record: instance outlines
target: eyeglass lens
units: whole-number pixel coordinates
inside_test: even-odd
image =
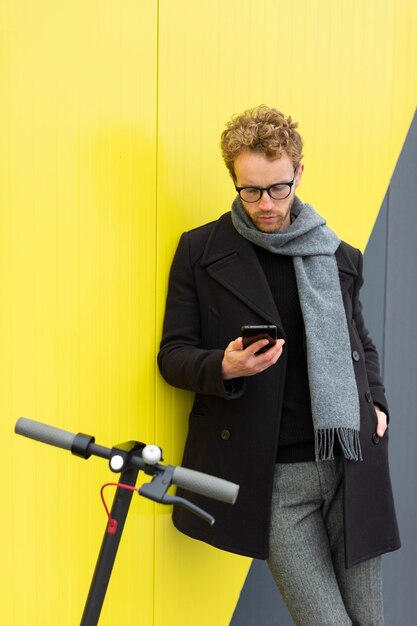
[[[284,199],[290,195],[292,185],[287,183],[283,183],[281,184],[273,185],[266,190],[270,196],[272,198],[277,200]],[[247,187],[240,190],[239,194],[242,199],[247,202],[254,202],[259,201],[262,196],[263,191],[261,189],[254,187]]]

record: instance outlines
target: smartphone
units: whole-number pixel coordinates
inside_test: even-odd
[[[277,327],[274,325],[242,325],[241,331],[244,349],[253,343],[261,339],[268,339],[269,343],[256,352],[255,355],[263,353],[270,349],[277,341]]]

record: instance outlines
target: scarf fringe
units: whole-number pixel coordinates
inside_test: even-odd
[[[362,457],[359,436],[359,431],[349,428],[341,427],[343,428],[337,428],[319,429],[315,431],[315,441],[316,461],[324,461],[334,459],[334,448],[335,434],[337,435],[343,454],[346,459],[354,461],[362,461]]]

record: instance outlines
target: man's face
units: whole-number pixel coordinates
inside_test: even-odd
[[[294,178],[294,167],[290,158],[285,154],[277,159],[270,159],[262,154],[248,150],[241,152],[233,162],[237,187],[267,187],[277,184],[290,182],[294,179],[294,184],[288,197],[281,200],[274,200],[265,190],[260,199],[255,202],[242,201],[244,209],[258,230],[267,233],[275,233],[286,229],[291,225],[290,212],[295,196],[295,189],[300,184],[303,168],[302,164],[298,167],[297,174]]]

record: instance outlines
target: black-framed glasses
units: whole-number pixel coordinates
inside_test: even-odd
[[[287,183],[276,183],[267,187],[260,187],[250,186],[238,187],[235,183],[235,188],[242,200],[249,203],[259,202],[265,190],[271,198],[277,200],[282,200],[288,197],[290,194],[295,181],[295,178],[298,167],[294,171],[293,179]]]

